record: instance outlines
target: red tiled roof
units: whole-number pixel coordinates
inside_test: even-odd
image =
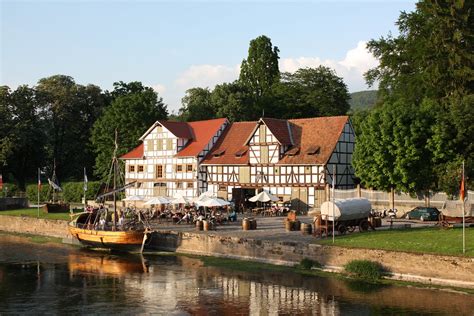
[[[203,164],[248,164],[249,160],[249,155],[248,151],[242,152],[249,147],[244,144],[254,130],[257,122],[236,122],[229,125],[225,130],[213,148],[203,161]],[[217,157],[213,157],[215,152],[221,152],[225,151]]]
[[[192,139],[194,138],[192,132],[190,128],[189,123],[184,122],[166,121],[158,121],[161,125],[167,129],[174,135],[179,138]]]
[[[121,156],[120,155],[120,159],[142,159],[144,156],[144,146],[142,142],[141,144],[136,147],[127,153]]]
[[[188,157],[197,156],[206,146],[219,129],[227,120],[226,118],[221,118],[217,119],[191,122],[186,123],[194,136],[192,140],[180,151],[174,156],[178,157]],[[164,127],[168,128],[167,126]]]
[[[271,132],[277,139],[282,145],[290,145],[293,143],[292,142],[289,130],[289,125],[287,121],[285,120],[270,118],[262,118],[262,120]]]
[[[326,164],[332,153],[343,130],[344,126],[348,120],[348,116],[335,116],[331,117],[324,117],[301,119],[293,119],[287,120],[290,122],[292,134],[294,142],[294,147],[300,147],[299,153],[292,155],[285,155],[277,164]],[[315,154],[308,154],[308,152],[316,148],[319,145],[319,153]]]

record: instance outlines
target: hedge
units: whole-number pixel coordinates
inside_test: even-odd
[[[63,191],[58,194],[58,198],[66,202],[74,202],[81,203],[84,193],[83,188],[84,182],[63,182],[61,185]],[[86,193],[86,196],[88,200],[94,199],[100,187],[100,181],[89,181],[88,184],[88,189]],[[31,204],[37,202],[37,184],[31,184],[26,186],[26,195]],[[42,202],[50,200],[51,196],[48,196],[48,191],[51,195],[49,185],[42,185],[40,195],[40,201]]]

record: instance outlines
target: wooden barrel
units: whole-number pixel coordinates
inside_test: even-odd
[[[256,219],[252,219],[251,221],[250,219],[250,229],[252,230],[256,230],[257,228],[257,223]]]
[[[250,229],[251,229],[251,225],[250,227],[251,224],[249,219],[248,218],[244,218],[242,221],[242,228],[245,232],[246,231]]]
[[[209,221],[205,220],[204,222],[203,220],[203,229],[204,231],[208,231],[208,230],[212,229],[211,223]]]
[[[312,232],[312,226],[311,224],[303,223],[302,222],[301,229],[302,233],[305,235],[310,235]]]
[[[285,219],[285,230],[288,231],[292,231],[293,226],[293,222],[288,219]]]
[[[294,221],[293,224],[293,230],[295,231],[299,231],[301,228],[301,222],[299,221]]]
[[[201,231],[203,230],[203,221],[199,220],[197,221],[196,222],[196,230]]]

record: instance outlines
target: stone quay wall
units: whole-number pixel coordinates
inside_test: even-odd
[[[343,266],[352,260],[356,259],[369,260],[379,262],[392,273],[392,278],[396,279],[433,284],[474,288],[474,258],[411,253],[369,249],[335,247],[309,243],[252,239],[236,237],[220,236],[211,232],[207,233],[187,232],[161,231],[154,233],[150,247],[158,250],[171,251],[179,253],[212,256],[283,265],[294,265],[298,263],[304,258],[315,260],[331,271],[341,271]]]
[[[5,198],[0,198],[0,210],[5,210],[23,208],[27,208],[28,206],[28,202],[27,198],[7,197]]]
[[[45,236],[54,237],[65,239],[71,239],[72,241],[72,237],[68,231],[68,221],[58,220],[41,219],[30,217],[10,216],[4,215],[0,215],[0,231],[4,231],[18,233],[22,233]]]

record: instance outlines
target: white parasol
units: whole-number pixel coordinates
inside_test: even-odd
[[[250,198],[249,201],[254,202],[266,202],[275,201],[279,201],[279,198],[266,191],[263,191],[253,197]]]
[[[159,205],[170,204],[171,202],[168,198],[159,196],[160,197],[154,197],[143,204],[146,205]]]
[[[175,195],[174,195],[171,201],[172,204],[188,204],[190,201],[190,199],[181,195],[182,194],[177,194]]]

